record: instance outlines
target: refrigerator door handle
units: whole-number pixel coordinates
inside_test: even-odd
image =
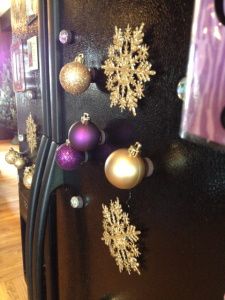
[[[27,223],[26,229],[25,254],[25,263],[26,277],[28,288],[28,293],[29,299],[32,299],[32,246],[34,229],[36,212],[38,203],[38,199],[40,191],[41,184],[47,157],[50,145],[51,142],[49,138],[43,135],[41,140],[37,157],[36,162],[35,172],[33,177],[30,197],[28,206]]]
[[[33,241],[32,262],[32,272],[33,290],[32,299],[45,299],[44,282],[43,270],[44,260],[44,244],[45,234],[48,217],[49,208],[52,200],[52,196],[53,192],[57,190],[60,186],[72,186],[77,192],[79,189],[79,175],[76,171],[71,177],[71,172],[64,173],[57,165],[55,161],[55,156],[58,145],[54,142],[52,142],[50,148],[46,166],[43,177],[41,189],[39,194],[38,203],[35,221]]]
[[[55,163],[55,153],[57,148],[57,144],[53,141],[50,148],[46,166],[45,171],[43,176],[41,190],[39,195],[38,204],[35,222],[33,242],[32,268],[32,272],[33,290],[32,299],[45,299],[44,293],[42,268],[44,260],[44,240],[46,224],[47,224],[48,210],[50,202],[52,192],[59,186],[63,184],[63,178],[62,173],[57,167]]]
[[[32,270],[33,290],[32,299],[37,300],[41,299],[45,299],[44,280],[43,272],[44,258],[44,244],[45,234],[48,217],[49,208],[52,200],[52,196],[53,192],[57,190],[60,186],[64,186],[68,188],[69,185],[73,190],[80,191],[80,185],[79,174],[77,171],[73,173],[73,176],[71,176],[71,172],[65,172],[56,165],[55,158],[56,150],[58,146],[54,141],[51,144],[48,157],[47,162],[42,181],[41,189],[39,195],[38,204],[35,221],[34,234],[33,240],[32,263]]]

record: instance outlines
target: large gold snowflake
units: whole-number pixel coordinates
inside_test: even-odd
[[[145,95],[143,94],[144,88],[144,82],[150,81],[150,76],[155,75],[155,71],[151,69],[152,65],[148,61],[148,51],[149,47],[145,44],[143,42],[144,33],[142,31],[145,23],[142,23],[139,29],[137,26],[133,33],[129,24],[123,33],[120,28],[115,27],[115,33],[113,39],[113,45],[110,46],[108,50],[108,58],[102,67],[107,77],[106,87],[110,92],[111,107],[118,105],[122,111],[127,108],[132,112],[135,117],[136,114],[136,109],[138,105],[138,99],[141,99]]]
[[[139,239],[140,231],[137,231],[135,226],[130,225],[130,221],[127,213],[123,212],[121,205],[117,197],[116,200],[110,202],[110,208],[102,204],[103,210],[103,228],[104,230],[102,239],[105,243],[109,247],[110,253],[115,259],[116,263],[119,267],[119,271],[122,272],[125,268],[130,275],[132,270],[140,275],[139,264],[137,259],[140,255],[138,247],[136,244]]]

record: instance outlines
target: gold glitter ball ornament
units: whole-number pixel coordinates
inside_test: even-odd
[[[130,189],[134,187],[139,184],[147,173],[147,167],[148,167],[147,163],[140,155],[141,144],[137,142],[132,147],[131,145],[129,149],[125,148],[119,149],[111,153],[107,159],[105,163],[105,173],[106,177],[110,183],[118,188],[123,189]],[[153,169],[153,164],[152,167]]]
[[[103,228],[104,230],[102,239],[109,248],[111,256],[114,258],[120,272],[121,272],[125,269],[128,273],[130,275],[132,271],[136,272],[140,275],[138,258],[140,255],[139,249],[137,245],[141,232],[136,230],[135,226],[130,224],[128,214],[123,211],[118,197],[116,200],[111,202],[109,207],[102,205],[103,211]]]
[[[14,164],[15,160],[17,156],[18,152],[16,151],[12,148],[11,147],[5,155],[5,161],[10,164]]]
[[[82,93],[86,90],[87,90],[91,82],[91,74],[87,67],[84,64],[84,56],[83,54],[79,54],[74,60],[73,62],[68,63],[62,67],[62,68],[59,75],[59,79],[62,86],[66,92],[76,95],[78,95]]]

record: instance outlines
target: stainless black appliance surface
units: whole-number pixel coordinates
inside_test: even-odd
[[[40,64],[41,87],[45,101],[43,121],[44,125],[42,141],[38,157],[38,165],[42,171],[36,176],[31,194],[35,196],[30,199],[28,213],[29,226],[26,243],[26,270],[30,300],[58,299],[63,300],[102,300],[106,299],[153,300],[222,300],[225,292],[225,240],[224,235],[225,215],[224,154],[180,139],[179,131],[182,103],[178,98],[176,92],[177,83],[185,75],[189,48],[193,6],[193,1],[170,0],[117,1],[92,0],[88,1],[76,0],[47,0],[39,2],[39,34],[40,38],[39,53],[42,57]],[[144,179],[137,187],[130,190],[120,190],[114,187],[107,181],[104,172],[103,145],[89,154],[89,161],[74,171],[64,172],[57,167],[54,160],[57,146],[65,141],[70,127],[85,112],[89,113],[94,123],[106,132],[108,144],[118,148],[127,147],[138,140],[143,146],[142,156],[151,158],[155,166],[153,176]],[[109,94],[105,88],[105,78],[101,66],[107,57],[108,49],[113,39],[115,25],[124,30],[128,24],[133,28],[139,26],[144,22],[144,41],[149,47],[149,59],[157,73],[153,79],[145,85],[144,98],[140,101],[136,117],[126,111],[121,113],[118,107],[110,108]],[[116,197],[120,198],[123,208],[129,215],[132,223],[141,231],[140,244],[141,255],[140,260],[141,275],[135,274],[120,273],[107,247],[101,239],[103,231],[102,224],[102,204],[108,204]],[[85,92],[77,96],[64,92],[59,83],[58,76],[61,66],[73,60],[78,53],[83,53],[88,68],[96,68],[95,80]],[[59,44],[58,35],[63,28],[75,32],[75,42],[65,45]],[[75,209],[70,206],[70,198],[75,195],[80,195],[89,201],[85,208]],[[35,107],[34,113],[38,114]]]

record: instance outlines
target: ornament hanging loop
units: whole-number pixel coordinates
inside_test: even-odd
[[[75,57],[74,62],[78,62],[82,64],[84,64],[84,55],[85,54],[81,53],[79,54]]]
[[[90,115],[87,113],[83,113],[83,116],[81,118],[81,123],[85,125],[86,123],[87,125],[88,121],[90,121]]]
[[[139,154],[142,147],[142,145],[138,142],[134,143],[136,144],[130,146],[128,150],[129,155],[133,157],[135,157]]]

